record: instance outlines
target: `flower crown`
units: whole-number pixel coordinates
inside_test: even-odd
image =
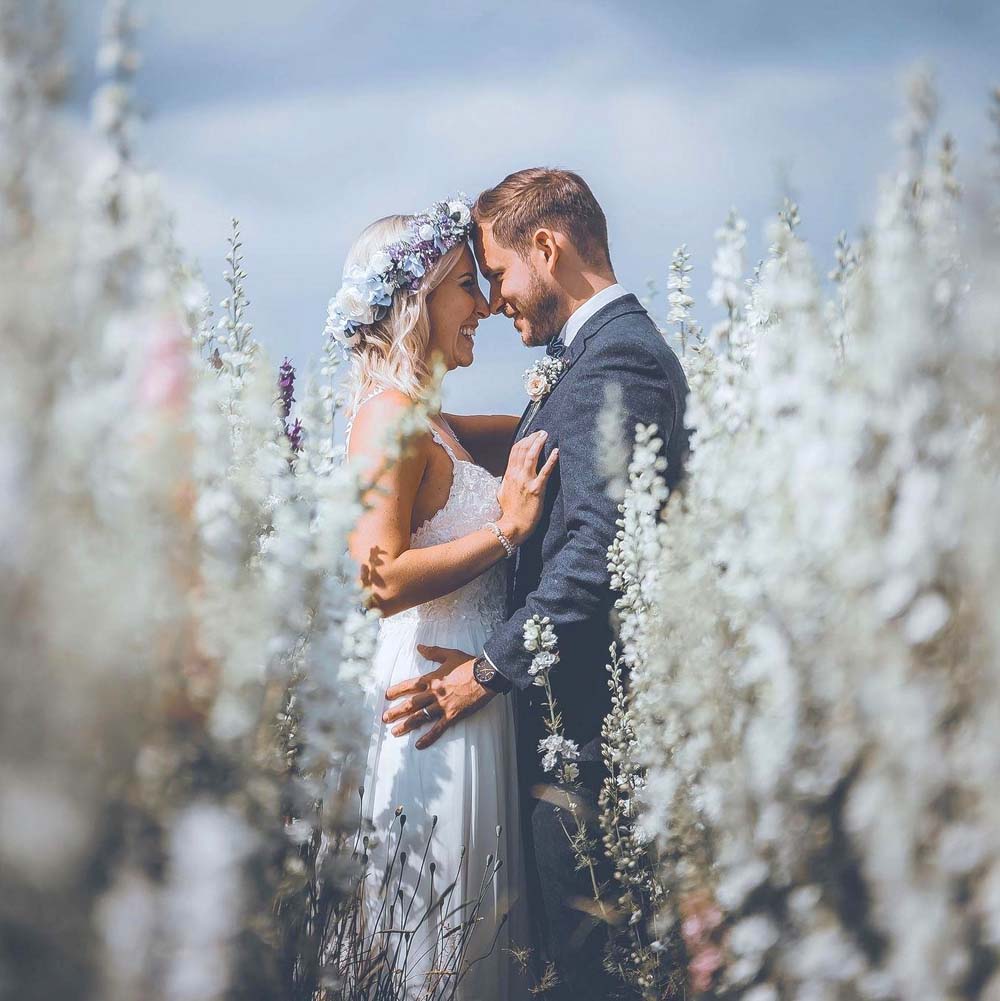
[[[348,347],[358,344],[362,336],[362,327],[380,320],[387,314],[393,296],[399,289],[411,293],[418,288],[425,273],[450,250],[468,238],[472,226],[471,203],[463,193],[453,199],[439,202],[413,218],[403,239],[375,252],[365,268],[355,266],[345,272],[343,284],[329,304],[326,334]]]

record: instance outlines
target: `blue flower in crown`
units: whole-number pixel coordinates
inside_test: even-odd
[[[393,288],[381,275],[368,275],[365,281],[364,287],[368,303],[374,307],[388,307],[391,303]]]
[[[413,218],[403,239],[375,253],[364,268],[354,266],[345,273],[342,286],[330,301],[325,334],[350,348],[361,342],[364,327],[384,318],[396,292],[415,292],[426,273],[443,255],[468,238],[472,227],[471,203],[464,194],[450,200],[439,202]]]
[[[416,279],[420,279],[425,273],[425,268],[423,263],[418,255],[414,253],[406,256],[401,263],[401,267],[404,272]]]

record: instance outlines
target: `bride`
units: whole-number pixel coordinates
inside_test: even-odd
[[[392,725],[385,691],[433,667],[417,650],[435,646],[477,651],[505,614],[504,562],[537,525],[556,452],[537,470],[545,433],[527,437],[511,448],[517,418],[431,416],[400,459],[389,458],[387,435],[426,395],[435,364],[449,371],[472,364],[477,323],[489,315],[468,241],[471,219],[468,203],[459,200],[439,203],[419,216],[391,216],[369,225],[352,247],[345,266],[345,283],[331,304],[328,332],[346,345],[352,362],[348,458],[376,483],[349,546],[381,616],[372,690],[374,722],[364,782],[363,817],[378,840],[365,892],[366,944],[376,954],[384,949],[403,982],[396,989],[404,998],[456,998],[462,1001],[503,1001],[527,995],[509,951],[527,939],[511,702],[484,688],[485,708],[458,722],[429,748],[417,750],[420,732],[407,724]],[[434,701],[418,692],[403,707],[408,714]],[[434,720],[430,707],[419,717]]]

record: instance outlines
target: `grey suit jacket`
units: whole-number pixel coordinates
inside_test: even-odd
[[[541,429],[548,431],[544,455],[559,447],[559,460],[548,485],[543,516],[533,535],[521,545],[508,570],[508,619],[491,634],[484,647],[488,658],[516,687],[520,718],[541,717],[542,691],[527,672],[533,656],[523,647],[523,625],[531,615],[548,616],[556,630],[561,660],[551,673],[552,684],[567,735],[582,747],[581,760],[599,760],[600,725],[610,706],[606,667],[613,634],[610,619],[614,603],[607,568],[607,550],[616,533],[617,505],[607,495],[598,460],[597,420],[605,400],[605,386],[613,381],[622,387],[628,435],[633,436],[636,423],[656,424],[665,442],[668,484],[673,487],[682,477],[688,439],[683,420],[687,386],[680,363],[634,295],[626,295],[601,308],[578,332],[563,358],[569,368],[538,408],[527,408],[516,437]],[[533,750],[541,731],[529,725],[518,738]]]

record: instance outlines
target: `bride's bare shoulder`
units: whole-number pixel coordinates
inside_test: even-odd
[[[348,446],[348,455],[352,458],[363,458],[375,459],[383,456],[390,449],[398,431],[402,430],[407,421],[407,416],[414,406],[413,401],[405,394],[398,390],[389,388],[363,400],[352,418]],[[423,453],[431,437],[428,431],[416,431],[410,426],[406,431],[411,448],[406,451]]]

